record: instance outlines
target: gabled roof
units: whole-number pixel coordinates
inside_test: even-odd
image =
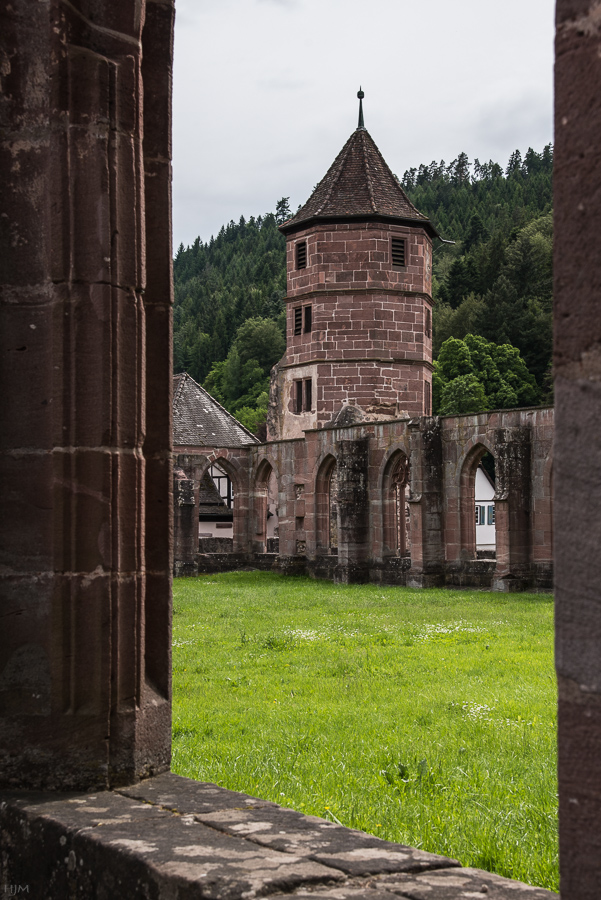
[[[226,410],[186,373],[173,376],[173,442],[175,446],[198,446],[233,447],[259,443],[258,439]]]
[[[411,202],[387,164],[366,128],[359,127],[351,135],[325,176],[319,183],[310,198],[292,218],[279,227],[286,232],[314,220],[324,219],[385,217],[426,226],[433,235],[438,235],[427,217],[421,214]]]
[[[199,486],[199,504],[208,507],[223,507],[227,510],[225,502],[217,489],[208,469],[207,469]]]
[[[232,510],[227,505],[219,493],[211,476],[208,468],[199,486],[199,515],[207,517],[210,516],[214,518],[232,518]]]

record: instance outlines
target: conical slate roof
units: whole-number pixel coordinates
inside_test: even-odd
[[[175,446],[196,446],[235,447],[258,443],[258,439],[228,412],[203,388],[186,373],[173,376],[173,442]]]
[[[360,126],[351,135],[325,176],[319,183],[310,198],[293,217],[280,227],[285,232],[315,219],[361,218],[380,217],[393,218],[424,224],[436,235],[435,230],[428,218],[419,212],[406,195],[397,179],[390,169],[368,131]]]

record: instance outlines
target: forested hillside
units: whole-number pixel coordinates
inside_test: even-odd
[[[435,358],[446,340],[475,334],[495,344],[511,344],[518,349],[534,381],[528,380],[528,389],[503,395],[540,402],[549,400],[551,345],[552,236],[552,148],[549,144],[540,154],[530,149],[524,158],[515,150],[504,171],[497,163],[470,162],[463,152],[450,165],[435,162],[406,171],[400,181],[416,208],[430,217],[444,239],[454,244],[435,242],[433,271]],[[226,225],[205,244],[199,238],[187,248],[180,246],[175,259],[174,362],[175,372],[186,370],[250,428],[256,429],[264,419],[269,368],[280,357],[284,347],[285,240],[276,227],[290,215],[286,197],[281,199],[272,213]],[[474,396],[461,400],[465,386],[478,381],[478,364],[467,342],[458,357],[465,362],[455,375],[464,379],[445,395],[454,398],[455,406],[444,411],[461,411],[484,401],[490,406],[501,395],[487,396],[484,383]],[[450,370],[448,364],[438,372],[439,396]]]
[[[477,159],[471,164],[464,153],[449,165],[434,162],[405,172],[401,183],[417,208],[432,219],[444,239],[457,241],[454,245],[435,243],[433,262],[434,328],[434,353],[436,358],[444,341],[450,337],[462,338],[471,332],[498,344],[509,343],[518,348],[539,389],[538,401],[548,400],[550,388],[552,280],[552,148],[549,144],[540,154],[530,149],[522,160],[519,150],[513,153],[505,170],[491,161],[482,165]]]
[[[278,320],[282,317],[286,283],[285,258],[285,238],[278,230],[276,216],[272,213],[247,220],[241,217],[238,223],[230,222],[205,244],[199,238],[186,250],[181,244],[174,261],[175,306],[174,311],[174,366],[176,372],[186,370],[198,381],[203,381],[214,363],[226,358],[239,326],[249,318],[259,316]],[[283,221],[288,215],[280,213],[279,220]]]

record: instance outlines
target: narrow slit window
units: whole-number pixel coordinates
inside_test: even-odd
[[[431,312],[429,307],[425,307],[425,333],[427,337],[431,337]]]
[[[312,379],[306,379],[304,383],[305,389],[304,403],[304,407],[305,411],[312,411]]]
[[[304,309],[304,327],[303,329],[304,333],[310,333],[312,330],[312,307],[307,305]]]
[[[391,238],[391,250],[392,264],[394,268],[404,268],[406,264],[406,242],[404,239],[396,238]]]
[[[298,307],[294,309],[294,334],[299,336],[302,332],[302,307]]]
[[[431,415],[431,386],[429,381],[425,381],[424,385],[425,389],[424,404],[424,414],[427,416]]]
[[[298,413],[302,412],[303,406],[303,382],[300,380],[295,381],[295,412]]]
[[[307,255],[306,242],[304,241],[296,244],[296,268],[301,269],[305,268],[307,263]]]

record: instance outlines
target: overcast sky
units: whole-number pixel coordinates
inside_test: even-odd
[[[552,139],[553,0],[176,0],[174,94],[174,246],[190,244],[198,235],[205,242],[230,220],[273,211],[278,198],[289,196],[292,209],[304,203],[356,126],[359,85],[364,89],[365,124],[395,174],[433,159],[451,161],[462,151],[483,161],[491,158],[504,166],[512,150],[540,149]]]

